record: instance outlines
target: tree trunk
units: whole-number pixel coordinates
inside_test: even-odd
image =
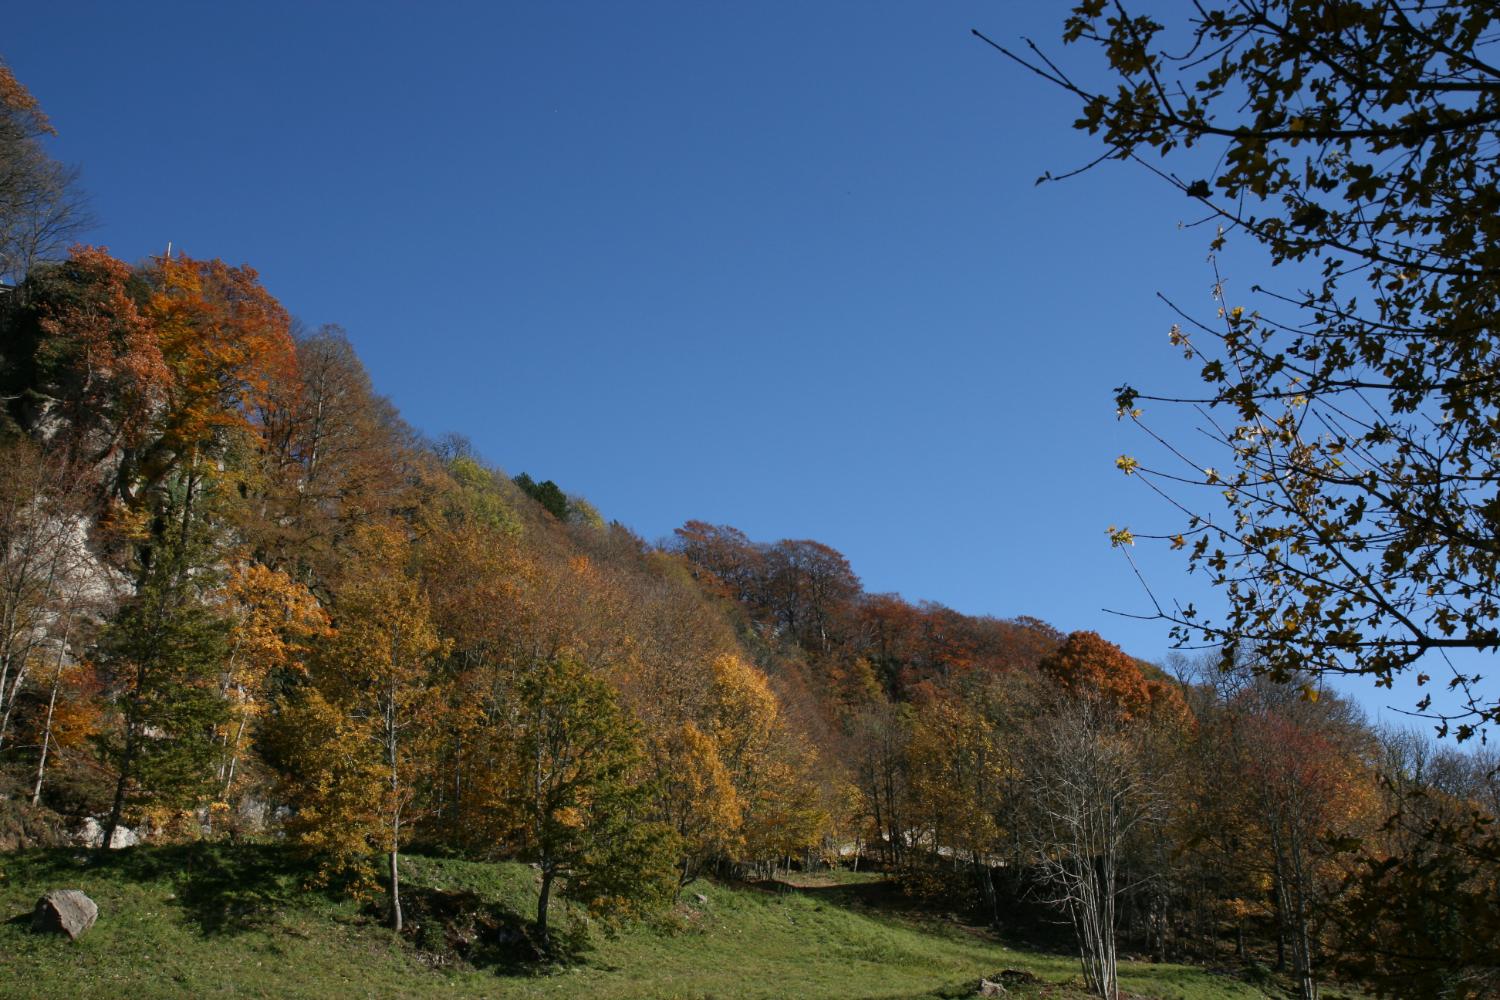
[[[55,709],[55,705],[64,664],[66,647],[71,630],[72,615],[70,611],[65,623],[62,639],[55,662],[44,726],[43,740],[39,756],[33,793],[31,802],[33,807],[39,806],[45,771],[50,749],[50,738]]]
[[[228,804],[237,765],[238,751],[246,724],[247,718],[242,704],[242,714],[230,749],[230,753],[225,772],[224,785],[221,800]]]
[[[0,712],[0,746],[3,746],[8,729],[14,705],[27,676],[27,663],[23,660],[17,668],[8,695],[4,689],[0,689],[0,697],[4,702],[3,712]]]
[[[992,868],[986,859],[976,849],[973,853],[973,861],[980,880],[981,888],[986,907],[989,911],[991,926],[999,927],[1000,919],[997,892],[994,884]]]
[[[400,895],[399,852],[393,843],[392,848],[389,853],[389,868],[392,929],[399,933],[403,930],[403,914]]]
[[[1306,900],[1306,863],[1302,850],[1302,840],[1299,830],[1294,827],[1290,832],[1288,840],[1292,881],[1288,888],[1289,910],[1293,948],[1294,965],[1298,980],[1300,1000],[1317,1000],[1318,993],[1317,984],[1312,971],[1312,946]]]
[[[1283,856],[1278,832],[1273,827],[1271,839],[1273,855],[1273,896],[1276,907],[1276,958],[1275,969],[1279,972],[1286,968],[1286,944],[1288,912]]]
[[[121,821],[138,742],[137,723],[130,717],[135,714],[134,705],[127,705],[125,728],[125,742],[121,756],[119,774],[110,814],[103,835],[102,849],[108,850],[112,844],[114,833]],[[139,667],[137,672],[136,691],[144,690],[145,667]]]
[[[550,865],[543,864],[542,879],[537,906],[536,925],[538,941],[543,950],[550,950],[550,936],[548,918],[551,891],[554,875]]]
[[[103,840],[100,848],[107,851],[112,844],[115,831],[121,823],[129,779],[130,769],[133,762],[134,750],[134,740],[127,732],[125,753],[122,755],[120,771],[108,820],[103,831]]]
[[[0,723],[0,746],[3,746],[16,697],[19,693],[27,672],[30,653],[36,641],[33,636],[17,648],[16,639],[20,615],[21,597],[19,592],[7,596],[7,620],[4,627],[4,655],[0,662]],[[50,537],[52,552],[40,601],[44,607],[51,604],[57,577],[62,546],[58,538]],[[25,560],[28,564],[31,558],[28,553]],[[9,678],[13,668],[16,676]],[[34,544],[46,543],[28,543],[27,548]]]
[[[396,685],[393,677],[388,693],[385,708],[386,742],[388,755],[392,818],[389,860],[392,928],[399,933],[403,928],[403,917],[400,898],[399,867],[399,853],[402,803],[400,797],[401,790],[398,745],[398,729],[396,719]]]

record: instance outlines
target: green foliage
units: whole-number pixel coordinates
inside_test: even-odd
[[[101,755],[119,774],[112,821],[118,821],[125,807],[145,801],[169,809],[184,810],[199,804],[208,793],[219,751],[218,736],[228,717],[228,707],[218,687],[221,667],[227,652],[227,622],[220,608],[208,601],[208,592],[217,581],[212,566],[213,540],[202,512],[211,505],[211,493],[197,491],[189,478],[177,481],[158,515],[165,531],[142,549],[141,579],[133,597],[125,602],[109,622],[100,643],[101,665],[110,678],[109,686],[119,713],[118,724],[105,730],[97,739]]]
[[[482,527],[509,535],[517,535],[521,529],[520,523],[495,482],[495,474],[471,457],[461,456],[449,461],[448,471],[458,485],[459,493],[454,502],[455,509],[464,520],[471,520]]]
[[[601,914],[625,915],[649,910],[669,900],[677,885],[675,838],[665,826],[646,820],[651,788],[642,778],[643,751],[634,726],[618,705],[611,689],[573,657],[561,656],[522,670],[513,690],[517,716],[512,737],[513,769],[506,803],[528,848],[542,870],[543,887],[537,922],[544,941],[547,934],[548,892],[555,877],[565,878],[565,893]]]
[[[574,494],[567,497],[569,520],[574,523],[584,525],[592,529],[601,530],[606,526],[602,516],[594,505],[582,497]]]
[[[524,492],[538,503],[556,519],[561,522],[567,521],[569,516],[569,502],[567,497],[559,487],[552,480],[546,480],[539,483],[533,480],[527,473],[523,472],[515,477],[513,481]]]

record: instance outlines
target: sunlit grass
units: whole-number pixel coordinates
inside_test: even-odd
[[[669,998],[861,998],[950,997],[967,995],[980,976],[1020,968],[1054,984],[1076,980],[1078,967],[1072,957],[1009,949],[948,921],[917,921],[856,904],[851,895],[877,877],[860,875],[808,880],[804,889],[781,891],[699,882],[690,886],[681,905],[663,920],[610,933],[564,905],[557,921],[563,932],[587,930],[588,945],[573,962],[543,968],[490,955],[477,966],[444,952],[442,928],[422,926],[421,897],[434,890],[473,901],[512,926],[521,927],[534,901],[535,872],[527,866],[412,857],[406,868],[418,928],[412,938],[400,939],[381,926],[372,906],[303,889],[305,872],[275,846],[203,847],[122,850],[102,859],[72,851],[34,852],[0,859],[0,918],[22,917],[48,888],[80,887],[100,904],[99,924],[78,943],[30,934],[24,918],[0,925],[0,997],[50,998],[124,995],[162,997],[308,997],[355,996]],[[1237,981],[1183,966],[1129,965],[1122,970],[1122,987],[1137,995],[1178,1000],[1239,1000],[1263,995]]]

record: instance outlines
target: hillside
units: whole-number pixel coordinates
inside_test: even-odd
[[[1069,996],[1074,991],[1055,986],[1078,978],[1075,958],[1003,948],[982,932],[945,920],[910,921],[886,901],[888,883],[844,879],[792,889],[694,883],[673,912],[651,925],[633,925],[612,936],[595,926],[580,957],[543,971],[519,963],[495,940],[521,925],[533,907],[535,873],[527,866],[411,856],[407,873],[413,902],[410,931],[399,945],[365,905],[301,890],[302,871],[280,847],[200,845],[180,848],[137,848],[100,857],[67,850],[8,855],[0,882],[0,913],[11,919],[0,925],[0,953],[6,956],[0,998],[131,994],[156,997],[297,997],[368,996],[667,998],[857,998],[952,997],[969,995],[980,976],[1014,968],[1031,972],[1049,985],[1012,990],[1013,995]],[[1265,995],[1235,980],[1182,966],[1122,965],[1122,985],[1133,995],[1178,1000],[1247,1000]],[[94,929],[77,943],[29,934],[23,917],[43,890],[65,885],[82,888],[100,903],[101,917]],[[567,932],[588,922],[570,905],[557,923]],[[479,941],[458,956],[466,936]]]
[[[104,924],[72,951],[6,924],[2,991],[166,995],[881,996],[970,995],[980,976],[1018,966],[1099,997],[1250,995],[1212,970],[1294,984],[1300,1000],[1317,1000],[1321,983],[1351,981],[1407,998],[1497,996],[1500,758],[1373,723],[1328,689],[1296,641],[1335,656],[1363,647],[1350,598],[1319,586],[1241,617],[1275,641],[1224,644],[1161,666],[1140,661],[1104,635],[869,590],[848,555],[811,537],[764,537],[696,518],[652,542],[545,475],[568,467],[527,438],[568,403],[494,430],[489,457],[458,433],[435,437],[406,421],[360,360],[361,332],[298,321],[251,266],[173,251],[133,262],[84,243],[0,262],[0,853],[1,868],[0,898],[19,919],[44,889],[80,885],[104,903]],[[26,164],[39,191],[71,175],[40,144],[52,129],[37,102],[0,62],[0,163]],[[1192,530],[1164,538],[1235,589],[1225,527],[1194,518]],[[1346,529],[1257,540],[1293,559]],[[921,519],[949,515],[936,488],[896,545],[922,541]],[[0,241],[38,221],[0,195]],[[1181,627],[1215,645],[1231,637],[1187,607]],[[764,479],[796,498],[797,476],[768,466]],[[1046,955],[1005,951],[993,936],[1045,945]],[[993,569],[1040,587],[1029,566],[1008,560]],[[1474,721],[1434,716],[1461,741]],[[532,455],[532,471],[501,468],[502,456]],[[1387,685],[1405,660],[1373,660]],[[1445,636],[1458,627],[1446,605],[1433,620]],[[1121,455],[1116,468],[1146,478],[1152,471]],[[1112,527],[1109,541],[1127,549],[1137,536]],[[708,873],[733,881],[696,894]],[[663,487],[662,510],[689,506]],[[1327,601],[1331,628],[1311,628]]]

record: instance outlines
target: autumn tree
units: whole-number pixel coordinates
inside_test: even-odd
[[[905,854],[908,819],[907,810],[910,798],[910,770],[907,752],[910,722],[909,710],[905,706],[877,702],[851,720],[849,759],[854,779],[865,800],[873,840],[888,863],[899,863]]]
[[[642,753],[638,736],[607,685],[579,661],[565,655],[520,667],[514,680],[510,762],[502,804],[513,821],[525,855],[534,858],[542,874],[536,914],[536,931],[543,950],[551,947],[549,916],[554,884],[563,878],[565,891],[597,912],[618,913],[647,909],[671,897],[678,883],[671,831],[643,820],[650,793],[641,773]]]
[[[809,540],[783,540],[763,549],[766,577],[764,589],[770,608],[780,629],[807,649],[826,654],[838,637],[835,631],[847,607],[861,591],[860,582],[844,556],[827,545]]]
[[[925,829],[933,855],[946,848],[957,859],[966,858],[990,920],[999,922],[998,897],[991,870],[1002,854],[1002,804],[1012,784],[1013,761],[995,720],[986,715],[978,697],[941,696],[929,700],[915,710],[907,753],[911,778],[912,818]]]
[[[293,728],[282,744],[303,748],[304,760],[285,753],[293,775],[288,789],[299,812],[295,827],[306,847],[329,855],[335,867],[360,868],[365,852],[376,851],[386,856],[390,923],[397,932],[403,928],[399,852],[411,833],[418,793],[431,771],[444,703],[443,680],[433,668],[446,646],[431,624],[428,598],[409,574],[410,548],[399,526],[377,526],[364,530],[354,544],[359,555],[351,564],[333,606],[334,636],[321,644],[312,666],[311,689],[282,717],[282,729]]]
[[[150,439],[153,422],[165,403],[172,375],[163,356],[162,347],[140,305],[145,293],[134,271],[102,248],[75,247],[66,261],[34,269],[27,279],[27,305],[6,316],[7,338],[13,346],[2,361],[9,414],[18,427],[64,453],[72,464],[115,472]],[[113,481],[105,482],[104,493],[116,493]]]
[[[1281,940],[1288,946],[1299,995],[1305,1000],[1315,1000],[1318,993],[1316,968],[1321,958],[1313,926],[1326,888],[1322,837],[1340,831],[1347,819],[1337,812],[1347,804],[1347,786],[1359,779],[1350,769],[1351,762],[1327,743],[1328,737],[1282,713],[1265,711],[1250,715],[1242,722],[1251,751],[1244,779],[1251,789],[1252,802],[1266,837]]]
[[[454,507],[460,518],[471,522],[484,529],[512,536],[522,530],[514,512],[498,487],[499,474],[471,457],[459,457],[447,463],[447,470],[461,493]]]
[[[1092,631],[1071,632],[1059,647],[1039,661],[1039,671],[1067,695],[1097,697],[1128,719],[1148,715],[1155,711],[1180,716],[1186,709],[1175,685],[1161,677],[1148,677],[1137,662],[1117,646]]]
[[[686,557],[709,589],[743,604],[756,631],[795,642],[811,653],[827,654],[836,642],[853,601],[861,594],[860,582],[844,556],[830,547],[812,540],[782,540],[773,544],[756,544],[735,528],[690,521],[675,532],[674,548]]]
[[[717,738],[690,720],[681,722],[662,739],[653,741],[653,772],[658,775],[656,807],[668,826],[676,833],[681,855],[679,885],[684,885],[696,878],[710,861],[733,857],[743,842],[744,802],[724,761]]]
[[[552,608],[537,599],[535,587],[541,572],[534,554],[522,543],[520,525],[499,487],[509,482],[483,469],[475,459],[457,458],[448,463],[457,488],[445,495],[444,516],[416,550],[419,575],[430,601],[433,624],[450,643],[440,669],[447,680],[444,727],[431,784],[426,794],[433,814],[427,830],[446,845],[469,851],[487,851],[507,836],[510,819],[497,805],[510,746],[511,678],[514,661],[528,652],[527,640]]]
[[[77,184],[77,171],[50,158],[41,144],[44,138],[55,134],[55,129],[35,98],[6,65],[0,64],[0,279],[15,282],[25,277],[37,261],[64,249],[73,238],[92,223]]]
[[[384,807],[389,780],[366,720],[354,716],[333,696],[325,695],[318,686],[309,685],[284,698],[267,730],[264,750],[280,776],[279,794],[292,810],[284,826],[300,850],[319,864],[313,882],[326,886],[341,880],[353,895],[363,897],[375,889],[369,862],[372,854],[383,846]]]
[[[342,328],[326,326],[294,338],[294,362],[275,366],[267,373],[266,391],[259,396],[253,420],[260,433],[261,468],[253,484],[244,528],[260,559],[321,593],[326,591],[338,575],[345,547],[361,528],[392,515],[409,516],[430,510],[430,502],[440,491],[437,475],[389,401],[378,395]]]
[[[743,804],[746,856],[770,865],[818,842],[830,819],[811,778],[817,759],[815,751],[786,723],[779,701],[764,674],[734,654],[714,660],[712,679],[713,712],[709,730],[718,746],[719,755]]]
[[[1282,0],[1208,4],[1160,19],[1105,0],[1077,3],[1065,23],[1065,39],[1100,50],[1114,85],[1088,86],[1045,55],[1017,57],[1081,102],[1076,126],[1102,138],[1103,158],[1141,161],[1220,227],[1211,249],[1240,238],[1264,248],[1284,287],[1252,298],[1231,294],[1216,276],[1217,317],[1183,317],[1170,339],[1199,368],[1205,391],[1190,403],[1201,408],[1208,445],[1168,440],[1161,463],[1124,456],[1120,464],[1192,512],[1173,540],[1227,597],[1226,614],[1159,609],[1184,638],[1196,635],[1224,645],[1227,664],[1239,645],[1254,646],[1267,673],[1282,680],[1298,672],[1365,675],[1383,684],[1410,669],[1420,685],[1437,675],[1451,680],[1451,705],[1424,697],[1419,706],[1458,722],[1461,739],[1500,712],[1500,702],[1466,661],[1428,666],[1450,651],[1492,652],[1500,645],[1499,550],[1494,544],[1500,385],[1494,377],[1500,182],[1493,132],[1500,115],[1500,70],[1488,54],[1500,15],[1491,4],[1357,0],[1330,6]],[[1120,414],[1154,431],[1141,405],[1162,400],[1125,384],[1116,394]],[[1199,503],[1183,481],[1202,487]]]
[[[721,689],[713,684],[713,663],[736,648],[727,626],[708,607],[676,561],[654,557],[646,564],[656,571],[617,581],[628,589],[621,651],[609,673],[625,705],[638,722],[649,771],[658,777],[653,786],[652,813],[676,832],[680,854],[678,865],[683,885],[690,881],[711,863],[735,858],[744,844],[745,800],[725,759],[724,732],[717,726]]]
[[[287,311],[260,285],[257,273],[249,267],[232,267],[218,260],[198,261],[182,256],[157,258],[141,276],[149,290],[141,310],[172,376],[166,381],[164,407],[154,416],[152,436],[143,446],[129,454],[118,485],[127,501],[148,491],[179,467],[195,474],[200,463],[222,458],[245,438],[258,439],[261,431],[254,418],[274,379],[295,368],[296,360]]]
[[[1379,819],[1374,780],[1366,766],[1373,744],[1347,704],[1327,693],[1304,699],[1296,688],[1276,684],[1243,663],[1227,674],[1214,663],[1204,663],[1200,673],[1212,686],[1212,695],[1203,701],[1197,756],[1195,864],[1215,873],[1222,891],[1243,908],[1237,917],[1258,916],[1270,923],[1279,968],[1289,968],[1301,997],[1315,998],[1325,961],[1323,927],[1354,863],[1331,846],[1338,843],[1353,843],[1372,833]]]
[[[57,670],[73,655],[72,646],[89,625],[88,614],[109,589],[99,576],[88,549],[88,483],[82,472],[60,456],[46,454],[23,437],[0,437],[0,465],[7,471],[0,478],[0,749],[4,749],[18,702],[38,660],[50,660]]]
[[[332,635],[327,615],[311,593],[284,573],[253,562],[241,562],[231,567],[224,591],[233,627],[220,682],[221,693],[228,704],[229,720],[222,738],[223,750],[218,772],[221,783],[219,801],[232,806],[235,783],[251,723],[263,716],[270,705],[272,686],[278,674],[289,674],[294,681],[306,673],[305,662],[316,640]]]
[[[1154,874],[1140,859],[1156,828],[1167,818],[1171,786],[1171,744],[1191,718],[1174,684],[1148,677],[1135,660],[1093,632],[1074,632],[1038,664],[1044,687],[1035,693],[1022,748],[1015,754],[1021,762],[1025,801],[1021,809],[1023,841],[1054,901],[1065,908],[1073,924],[1090,990],[1102,997],[1113,997],[1117,989],[1117,933],[1122,899]]]
[[[694,568],[694,573],[710,591],[749,605],[759,596],[764,575],[762,554],[743,532],[727,525],[719,526],[691,519],[674,532],[673,548],[684,556]]]
[[[37,756],[31,790],[31,803],[34,808],[42,804],[44,785],[54,761],[76,759],[87,770],[94,764],[86,752],[89,741],[100,732],[103,707],[97,673],[90,662],[76,658],[71,647],[79,638],[73,631],[73,621],[68,621],[50,656],[50,669],[45,681],[45,695],[38,694],[44,703],[40,708],[32,730]]]
[[[3,359],[11,416],[22,429],[65,449],[76,464],[99,468],[105,491],[136,513],[151,507],[154,494],[181,470],[205,477],[204,464],[220,465],[260,434],[253,416],[273,377],[295,366],[286,313],[259,283],[254,270],[182,257],[158,258],[145,268],[130,268],[101,248],[75,247],[68,260],[34,270],[25,306],[5,319],[16,349]]]
[[[1382,730],[1377,765],[1382,795],[1380,829],[1346,844],[1355,863],[1329,916],[1335,935],[1331,957],[1342,974],[1372,984],[1379,995],[1418,998],[1480,998],[1500,990],[1500,917],[1493,903],[1500,888],[1500,839],[1495,826],[1500,810],[1500,777],[1493,752],[1467,753],[1437,744],[1421,732]]]

